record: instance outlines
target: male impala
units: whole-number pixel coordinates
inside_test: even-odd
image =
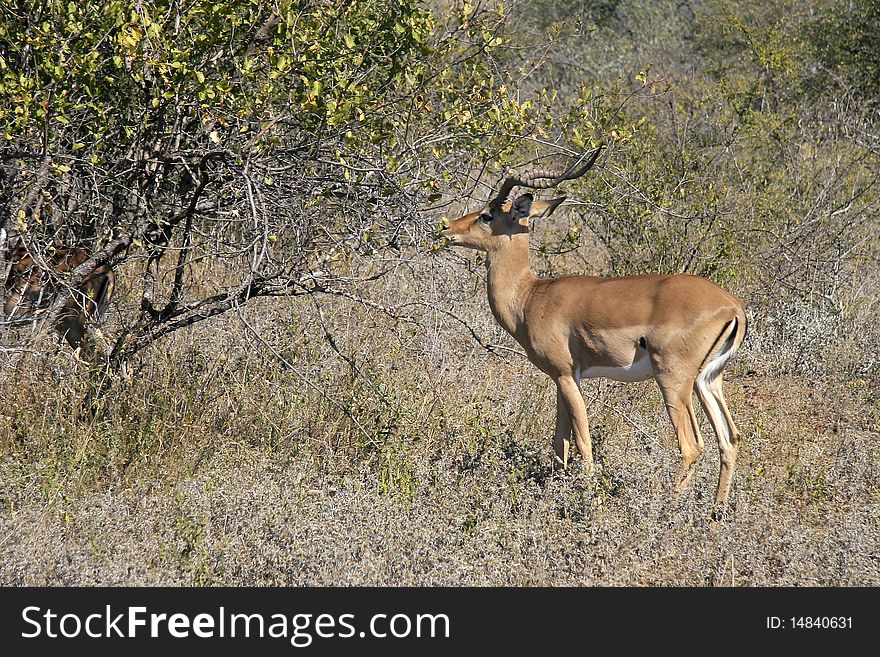
[[[59,286],[59,276],[73,270],[88,259],[89,254],[81,249],[64,249],[56,251],[48,261],[48,271],[39,265],[25,247],[21,246],[14,249],[9,259],[11,267],[5,283],[6,300],[4,306],[4,313],[7,318],[18,317],[44,309],[50,305]],[[54,327],[75,350],[81,346],[89,323],[97,321],[109,305],[115,286],[115,274],[108,266],[102,265],[89,274],[78,288],[71,292]]]
[[[515,186],[544,189],[583,175],[594,163],[601,150],[600,146],[581,169],[560,174],[539,170],[507,178],[496,197],[478,211],[454,220],[441,234],[453,245],[486,251],[488,304],[496,320],[524,349],[530,361],[555,381],[557,388],[557,414],[554,446],[556,467],[567,467],[572,428],[578,449],[588,469],[593,467],[592,447],[585,407],[579,388],[581,378],[604,377],[620,381],[656,379],[677,436],[682,460],[676,478],[676,490],[685,489],[704,444],[692,404],[694,386],[718,438],[721,465],[715,503],[721,509],[727,498],[737,455],[738,431],[727,408],[722,391],[722,370],[745,339],[746,319],[742,302],[705,278],[691,275],[650,275],[603,278],[590,276],[534,277],[529,264],[529,233],[532,220],[550,215],[566,198],[535,201],[530,193],[510,201],[507,197]]]

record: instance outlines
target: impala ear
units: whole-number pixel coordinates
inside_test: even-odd
[[[563,196],[555,199],[548,200],[543,203],[544,206],[542,214],[540,216],[543,218],[549,217],[555,210],[555,209],[565,201],[567,197]]]
[[[516,199],[512,204],[510,214],[511,219],[514,221],[519,221],[524,218],[528,218],[531,212],[534,195],[530,194],[524,194]]]

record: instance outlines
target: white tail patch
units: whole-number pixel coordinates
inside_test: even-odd
[[[738,320],[735,316],[729,325],[725,340],[721,348],[718,352],[713,360],[706,364],[697,377],[697,385],[703,390],[708,391],[708,386],[721,372],[735,352],[734,347]]]
[[[735,449],[732,441],[733,427],[729,426],[721,406],[722,402],[712,389],[712,384],[720,374],[727,363],[735,353],[734,345],[738,320],[734,318],[730,323],[724,342],[715,357],[705,366],[696,378],[697,391],[706,411],[709,416],[718,439],[723,458],[735,458]],[[720,387],[717,392],[720,396]],[[733,457],[729,456],[733,451]]]

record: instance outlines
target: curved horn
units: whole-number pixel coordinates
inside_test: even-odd
[[[562,173],[545,170],[534,170],[521,174],[514,174],[508,177],[501,186],[497,195],[489,204],[494,207],[500,206],[506,199],[514,187],[521,186],[537,189],[547,189],[555,186],[564,181],[577,178],[585,174],[594,164],[605,145],[604,142],[596,148],[582,167],[576,168],[583,159],[583,155],[570,167]]]

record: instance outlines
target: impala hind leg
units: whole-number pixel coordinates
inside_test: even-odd
[[[585,467],[588,471],[592,469],[593,465],[592,447],[584,400],[577,383],[572,376],[562,376],[556,381],[557,385],[558,399],[561,399],[566,410],[578,450],[584,461]],[[557,429],[559,429],[558,418],[558,414],[557,419]],[[568,464],[566,460],[563,467]]]
[[[710,383],[709,388],[720,407],[733,437],[733,443],[736,444],[739,433],[727,406],[723,393],[723,374],[720,374]]]
[[[723,378],[720,374],[710,381],[706,381],[701,375],[697,380],[697,392],[701,403],[712,425],[718,441],[720,457],[720,470],[715,502],[720,508],[726,501],[730,490],[738,449],[738,431],[733,421],[724,399],[722,387]]]
[[[558,470],[567,468],[570,446],[570,440],[572,429],[571,417],[568,411],[564,398],[557,387],[557,409],[556,424],[553,447],[554,447],[554,469]]]
[[[694,380],[673,380],[657,379],[669,416],[673,426],[678,440],[681,457],[681,463],[675,478],[675,488],[678,493],[685,490],[689,483],[704,444],[695,415],[692,398],[694,384]]]

